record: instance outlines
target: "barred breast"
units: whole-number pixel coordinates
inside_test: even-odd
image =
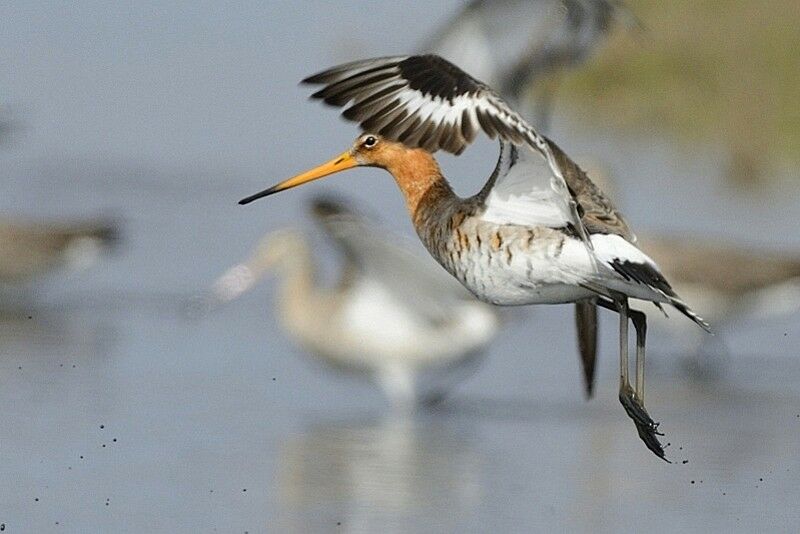
[[[422,242],[437,261],[479,299],[498,305],[517,305],[539,303],[560,303],[590,296],[591,292],[575,284],[581,273],[590,268],[587,257],[586,265],[579,269],[568,268],[559,261],[566,242],[573,238],[561,230],[544,227],[531,228],[518,225],[501,225],[482,220],[478,206],[452,204],[448,206],[439,205],[435,211],[420,210],[415,218],[415,225]]]

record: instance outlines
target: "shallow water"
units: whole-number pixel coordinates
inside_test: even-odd
[[[332,112],[304,102],[293,81],[315,68],[353,55],[359,46],[335,42],[344,52],[323,48],[324,34],[301,46],[282,45],[272,56],[252,45],[271,31],[285,38],[335,15],[321,4],[310,21],[295,13],[240,12],[218,20],[207,6],[169,27],[182,36],[200,28],[221,39],[200,70],[194,48],[158,26],[130,53],[131,65],[102,70],[103,58],[119,58],[111,30],[128,20],[105,13],[94,21],[77,13],[73,22],[84,33],[96,25],[107,30],[86,53],[79,32],[65,34],[63,55],[84,59],[75,67],[100,77],[81,85],[66,72],[68,92],[40,84],[25,100],[20,80],[8,84],[35,112],[26,139],[1,151],[4,213],[57,217],[106,212],[120,215],[125,223],[120,251],[89,271],[52,278],[25,295],[0,316],[0,504],[0,522],[7,532],[238,532],[294,532],[584,531],[797,531],[800,494],[800,361],[796,356],[800,327],[792,316],[766,324],[743,322],[719,328],[730,353],[715,360],[716,378],[708,382],[687,376],[675,339],[655,331],[648,366],[648,406],[667,436],[669,465],[647,452],[617,401],[614,320],[605,314],[597,398],[584,402],[568,306],[517,310],[479,371],[459,387],[441,408],[409,418],[392,414],[377,388],[331,372],[297,350],[277,328],[271,305],[276,283],[267,282],[235,304],[200,318],[187,314],[187,303],[269,229],[301,224],[304,198],[322,190],[351,193],[394,228],[408,230],[400,198],[389,180],[370,169],[243,209],[234,201],[342,149],[356,131],[336,121]],[[636,227],[679,232],[696,229],[774,247],[800,244],[794,222],[800,214],[796,193],[773,189],[754,199],[730,193],[721,184],[715,154],[685,154],[645,134],[635,139],[580,129],[565,120],[554,133],[574,155],[591,154],[607,164],[620,181],[619,199]],[[363,28],[363,42],[378,42],[374,55],[401,50],[404,37],[388,21],[369,27],[366,13],[346,12],[350,32]],[[475,177],[458,185],[459,191],[474,189],[494,161],[494,147],[486,143],[459,160],[445,159],[448,175]],[[55,113],[82,92],[132,98],[127,109],[109,96],[76,124],[76,109]],[[40,42],[21,76],[39,74],[56,83]],[[18,24],[16,37],[1,31],[20,51],[27,32]],[[54,38],[59,23],[40,19],[43,34]],[[73,124],[75,136],[63,141],[55,134]],[[418,35],[432,23],[414,14]],[[167,42],[171,57],[150,60]],[[187,104],[175,109],[183,88],[188,88]],[[205,115],[189,108],[206,99]],[[397,17],[409,6],[399,3],[390,8]],[[194,68],[170,72],[183,59]],[[204,132],[209,123],[221,125],[213,135]],[[284,70],[264,70],[283,61]],[[334,261],[326,248],[326,268]]]
[[[373,387],[326,373],[284,343],[260,302],[252,302],[198,323],[188,323],[167,309],[134,303],[126,309],[106,307],[99,322],[96,310],[70,309],[4,323],[2,354],[2,465],[2,519],[11,531],[51,531],[57,525],[68,531],[158,530],[163,531],[327,531],[336,526],[345,531],[548,530],[556,526],[589,531],[614,531],[625,525],[647,525],[659,531],[756,530],[791,531],[800,519],[796,510],[800,397],[796,380],[800,367],[795,359],[737,357],[722,381],[701,384],[667,371],[652,373],[648,403],[665,430],[672,466],[661,462],[644,449],[615,399],[613,358],[603,360],[597,399],[587,404],[581,397],[577,365],[570,344],[555,337],[529,346],[523,324],[510,329],[510,337],[495,346],[483,369],[438,410],[409,419],[391,415]],[[536,327],[558,333],[559,313],[536,316]]]

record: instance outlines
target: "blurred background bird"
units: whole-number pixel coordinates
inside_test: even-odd
[[[0,216],[0,293],[11,298],[12,294],[25,292],[36,282],[55,272],[84,269],[94,265],[103,254],[111,250],[119,241],[119,221],[109,218],[68,221],[29,221]]]
[[[578,66],[592,56],[604,43],[613,29],[620,25],[630,28],[639,26],[637,20],[622,3],[614,0],[472,0],[444,23],[421,47],[419,51],[434,53],[449,60],[499,92],[516,109],[541,131],[547,132],[552,112],[553,100],[560,75],[565,69]]]
[[[34,285],[53,273],[80,270],[93,266],[103,255],[116,247],[120,239],[120,221],[112,217],[100,217],[68,220],[32,218],[28,219],[0,214],[0,308],[11,308],[28,300],[29,296],[36,291]],[[6,105],[0,105],[0,146],[7,144],[20,128],[20,122]]]
[[[211,302],[217,304],[231,301],[250,289],[267,273],[274,271],[282,277],[276,311],[286,331],[304,348],[335,368],[367,375],[379,383],[394,405],[407,408],[419,401],[431,403],[441,400],[448,385],[472,369],[484,349],[498,332],[500,321],[494,308],[478,301],[429,257],[413,253],[401,238],[379,230],[374,222],[358,214],[342,201],[319,197],[310,204],[310,212],[339,251],[343,261],[339,283],[332,287],[323,286],[317,278],[317,261],[309,241],[300,231],[288,229],[270,233],[258,245],[248,259],[226,271],[213,285]]]
[[[681,367],[690,377],[701,380],[719,379],[729,368],[732,362],[726,336],[734,328],[743,324],[757,325],[795,313],[800,309],[800,254],[747,248],[732,241],[722,241],[699,237],[671,237],[660,235],[640,235],[639,245],[654,258],[674,283],[676,288],[696,303],[716,326],[716,336],[704,339],[670,321],[658,319],[654,324],[672,334],[671,339],[679,341],[683,353],[680,358]]]

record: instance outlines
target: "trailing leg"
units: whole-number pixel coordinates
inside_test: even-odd
[[[641,312],[629,309],[626,296],[615,295],[613,304],[601,299],[597,300],[600,306],[617,311],[620,316],[620,375],[619,400],[629,417],[633,420],[638,434],[647,447],[660,458],[668,462],[663,447],[659,441],[658,423],[654,422],[647,412],[643,401],[646,328],[646,316]],[[637,334],[637,360],[636,391],[631,385],[629,379],[628,344],[628,320],[630,316]]]

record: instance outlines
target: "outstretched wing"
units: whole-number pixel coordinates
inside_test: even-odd
[[[359,215],[344,203],[329,197],[317,197],[312,204],[312,213],[317,221],[340,249],[348,262],[348,268],[357,270],[362,275],[374,280],[401,302],[432,322],[441,323],[453,319],[453,307],[467,300],[476,301],[471,294],[428,256],[413,253],[400,236],[376,231],[373,223]]]
[[[548,144],[572,197],[578,205],[578,210],[582,223],[590,234],[612,234],[619,235],[628,241],[635,243],[637,238],[630,229],[626,220],[603,192],[576,163],[567,156],[553,141],[548,139]]]
[[[497,204],[496,221],[512,224],[545,224],[555,227],[571,225],[589,243],[578,214],[577,204],[571,195],[558,164],[546,139],[539,134],[495,92],[451,63],[435,55],[378,58],[359,61],[335,67],[307,78],[304,83],[325,84],[323,88],[312,95],[331,105],[345,107],[343,117],[360,123],[361,127],[412,147],[420,147],[430,151],[441,149],[457,154],[475,139],[478,130],[483,130],[489,137],[500,139],[501,157],[498,168],[483,193],[488,205]]]
[[[475,138],[479,129],[492,138],[497,138],[518,145],[527,145],[547,157],[547,147],[544,139],[494,91],[456,66],[436,55],[421,55],[378,58],[353,62],[329,69],[305,79],[304,83],[326,85],[311,96],[337,107],[349,106],[342,112],[345,118],[359,123],[364,130],[377,133],[410,146],[424,148],[432,153],[440,149],[456,154],[461,153]]]
[[[553,173],[546,160],[533,151],[501,141],[500,155],[494,171],[484,187],[477,197],[484,207],[481,219],[497,224],[509,224],[529,226],[544,226],[552,228],[561,228],[570,226],[578,232],[582,227],[577,206],[563,178]]]

